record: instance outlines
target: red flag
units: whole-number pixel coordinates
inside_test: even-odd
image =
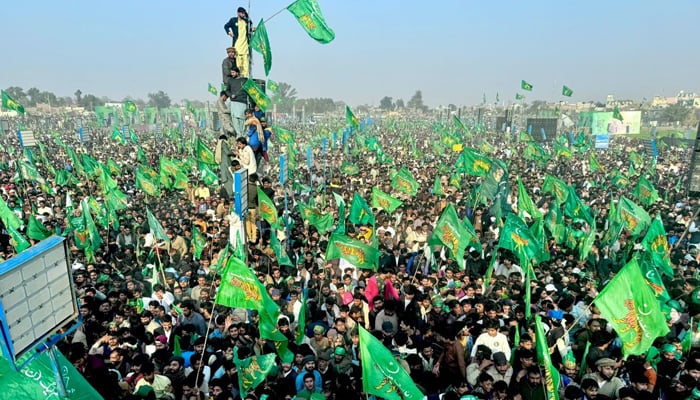
[[[385,284],[385,301],[390,299],[391,298],[398,301],[400,298],[398,291],[393,287],[393,285],[389,279],[386,279]]]
[[[379,292],[376,275],[367,280],[364,295],[367,300],[370,311],[373,309],[373,301],[374,297],[378,295]]]

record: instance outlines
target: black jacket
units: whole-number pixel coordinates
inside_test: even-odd
[[[230,30],[233,34],[233,44],[234,46],[238,38],[238,26],[239,20],[237,15],[228,20],[229,21],[223,26],[227,35]],[[246,29],[247,35],[247,39],[250,40],[250,34],[251,30],[250,21],[246,19],[244,19],[247,25],[248,25]]]

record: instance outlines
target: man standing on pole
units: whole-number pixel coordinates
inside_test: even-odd
[[[246,79],[240,76],[240,71],[238,67],[233,67],[230,72],[230,76],[227,80],[226,84],[227,88],[227,92],[230,102],[231,115],[233,127],[237,136],[242,136],[245,128],[245,111],[247,107],[247,94],[243,88]]]
[[[233,17],[225,24],[224,28],[227,33],[232,39],[232,44],[236,52],[236,63],[240,71],[240,75],[247,78],[249,75],[249,53],[250,55],[249,42],[250,36],[254,29],[251,25],[247,11],[242,7],[237,8],[237,15]]]

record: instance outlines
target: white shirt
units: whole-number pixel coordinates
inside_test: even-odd
[[[484,332],[477,338],[472,348],[471,357],[475,357],[477,350],[478,346],[482,344],[485,345],[491,349],[493,353],[500,351],[504,353],[507,359],[509,359],[511,354],[511,350],[508,341],[507,337],[502,333],[498,333],[493,337],[488,334],[488,332]]]

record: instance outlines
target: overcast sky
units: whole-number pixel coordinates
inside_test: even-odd
[[[643,99],[656,95],[673,96],[680,90],[700,92],[700,55],[696,39],[700,2],[692,0],[660,2],[645,1],[514,1],[318,0],[329,26],[335,30],[336,39],[328,45],[319,44],[307,35],[287,10],[266,22],[273,56],[271,79],[293,85],[301,97],[328,97],[354,104],[378,104],[383,95],[408,100],[416,90],[422,90],[425,103],[434,106],[450,104],[467,105],[481,102],[484,92],[491,103],[498,92],[502,101],[512,101],[523,78],[535,87],[526,99],[560,100],[563,83],[574,90],[573,101],[604,100],[607,93],[619,98]],[[9,1],[2,5],[4,35],[0,60],[0,87],[35,87],[69,97],[77,90],[119,100],[128,95],[145,99],[147,93],[164,90],[178,103],[182,98],[212,100],[207,83],[220,84],[220,64],[231,41],[222,28],[238,6],[248,7],[248,2],[164,0],[122,0],[114,2],[75,0],[67,1]],[[252,0],[250,14],[255,24],[289,5],[288,1]],[[261,58],[255,52],[254,76],[264,78]]]

